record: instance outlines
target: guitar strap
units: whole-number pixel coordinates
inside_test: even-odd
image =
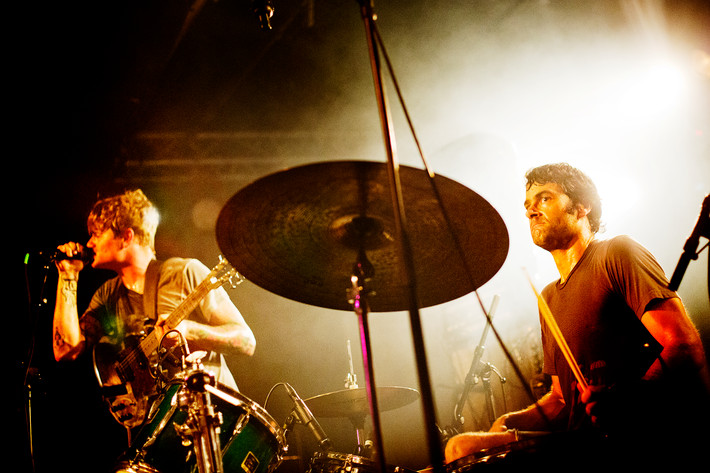
[[[160,272],[163,262],[155,259],[153,259],[149,264],[146,271],[143,300],[144,310],[144,315],[153,321],[157,320],[157,291]]]

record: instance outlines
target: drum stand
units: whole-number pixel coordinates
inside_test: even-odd
[[[214,376],[202,370],[198,362],[193,362],[193,369],[185,379],[185,385],[187,389],[180,398],[180,405],[187,410],[188,416],[184,424],[176,425],[177,431],[184,441],[192,444],[195,455],[199,473],[223,473],[222,455],[220,441],[218,434],[222,419],[221,413],[215,411],[214,406],[211,402],[210,393],[214,388],[215,384]]]

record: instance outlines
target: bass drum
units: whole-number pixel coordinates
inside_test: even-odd
[[[326,453],[318,452],[313,457],[310,462],[308,473],[379,473],[380,467],[374,462],[364,457],[351,454],[346,454],[334,452],[330,452]],[[396,466],[386,465],[387,473],[416,473],[412,470]]]
[[[271,473],[280,463],[287,448],[283,431],[270,415],[259,405],[234,390],[221,385],[217,388],[233,399],[233,404],[213,395],[211,399],[216,411],[222,415],[222,422],[219,432],[224,472],[257,473]],[[176,428],[187,421],[187,411],[180,407],[179,398],[183,383],[168,386],[165,395],[153,411],[148,423],[139,431],[130,449],[121,456],[116,464],[115,473],[193,473],[198,471],[194,451],[191,444],[185,445]]]

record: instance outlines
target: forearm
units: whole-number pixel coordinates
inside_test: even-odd
[[[185,320],[178,327],[185,337],[191,351],[200,350],[206,350],[219,352],[225,354],[237,354],[251,356],[255,350],[255,339],[253,333],[248,327],[238,324],[227,324],[216,326],[206,325],[190,320]]]
[[[513,429],[525,431],[549,431],[551,426],[550,423],[554,421],[563,409],[565,404],[561,397],[553,392],[550,392],[545,395],[536,403],[524,409],[505,414],[495,421],[490,430],[492,432],[501,432],[509,429]]]
[[[466,456],[474,454],[482,451],[512,443],[518,440],[517,433],[513,431],[507,431],[503,432],[466,432],[455,436],[448,440],[444,448],[445,460],[447,464]]]
[[[65,275],[60,273],[58,282],[53,323],[53,334],[52,339],[54,356],[57,361],[70,359],[74,359],[82,352],[84,345],[84,338],[80,328],[78,317],[77,296],[77,287],[78,279],[77,275]]]

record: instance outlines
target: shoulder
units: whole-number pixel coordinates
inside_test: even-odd
[[[641,246],[635,239],[628,235],[619,235],[606,239],[602,239],[596,240],[593,246],[598,248],[604,251],[618,251],[623,250],[629,248],[639,247]]]
[[[204,279],[210,271],[200,260],[193,258],[172,257],[162,262],[160,273],[160,277],[161,281],[182,280],[188,280],[194,282],[198,282]]]
[[[664,287],[668,285],[664,271],[655,257],[647,248],[629,236],[624,235],[612,238],[602,243],[604,247],[604,253],[603,260],[609,274],[618,278],[617,281],[624,277],[633,275],[634,278],[643,278],[647,281]]]
[[[171,257],[162,262],[161,272],[167,273],[176,272],[180,272],[188,270],[192,270],[196,267],[200,266],[204,266],[199,260],[192,258]]]
[[[619,235],[608,239],[595,241],[591,248],[593,253],[599,257],[606,258],[613,260],[622,259],[637,258],[643,255],[650,256],[650,252],[635,239],[627,235]]]

